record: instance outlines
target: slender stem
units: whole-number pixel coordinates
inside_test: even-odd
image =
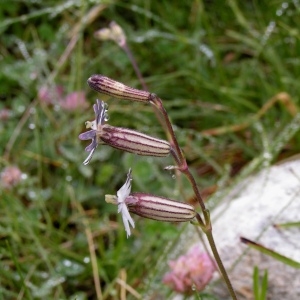
[[[131,63],[140,82],[142,86],[143,90],[148,91],[150,91],[149,90],[141,73],[137,63],[126,41],[126,39],[124,39],[123,43],[119,44],[119,45],[124,51],[128,57]],[[160,111],[157,111],[157,107],[154,107],[154,112],[157,118],[161,124],[168,138],[168,140],[171,140],[171,136],[170,138],[169,133],[168,128],[166,128],[165,123],[161,118]]]
[[[173,148],[176,153],[180,163],[179,167],[185,161],[184,156],[178,143],[171,123],[167,113],[162,103],[162,101],[157,95],[153,94],[151,94],[149,99],[150,103],[154,105],[161,113],[164,119],[167,129],[168,133],[169,133]]]
[[[219,269],[226,284],[229,292],[233,300],[237,299],[236,295],[233,289],[232,285],[228,276],[216,247],[213,236],[209,210],[205,206],[204,201],[197,186],[195,179],[191,173],[188,166],[185,158],[176,138],[173,128],[167,113],[164,107],[160,98],[154,94],[151,94],[149,99],[150,103],[154,105],[161,113],[164,119],[171,141],[173,149],[172,154],[175,160],[179,170],[186,175],[191,184],[196,197],[199,203],[204,217],[204,222],[200,214],[197,214],[196,217],[200,226],[206,235],[214,256]]]
[[[157,107],[163,116],[171,139],[176,156],[173,155],[178,165],[180,170],[185,174],[191,183],[192,186],[197,199],[200,205],[203,214],[206,209],[205,205],[198,188],[196,182],[194,178],[190,172],[184,156],[176,138],[173,128],[167,113],[162,103],[162,101],[159,97],[154,94],[151,94],[151,97],[150,102]]]
[[[196,182],[188,167],[182,171],[186,176],[189,180],[191,184],[196,197],[200,205],[202,211],[204,214],[206,210],[207,210],[205,206],[204,201],[197,186]]]
[[[140,82],[142,86],[145,91],[148,91],[148,88],[138,67],[138,66],[134,57],[132,54],[132,53],[126,42],[121,46],[123,50],[124,50],[130,61]]]
[[[233,288],[231,282],[225,269],[223,264],[216,247],[212,232],[212,230],[208,230],[210,231],[205,232],[215,259],[217,263],[219,269],[227,286],[229,292],[233,300],[237,300],[237,297]]]

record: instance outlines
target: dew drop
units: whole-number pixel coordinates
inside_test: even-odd
[[[90,263],[90,257],[84,257],[83,262],[87,264],[88,263]]]
[[[276,11],[276,15],[279,16],[281,16],[283,12],[282,11],[281,9],[280,9]]]
[[[23,113],[25,110],[25,106],[21,105],[17,107],[17,111],[20,113]]]
[[[26,173],[22,173],[21,175],[21,179],[24,180],[25,180],[29,177],[28,176]]]
[[[66,260],[63,261],[64,266],[69,267],[72,265],[71,261],[66,259]]]
[[[30,110],[30,114],[35,114],[36,113],[36,109],[33,107],[31,107]]]
[[[36,192],[34,191],[29,191],[28,195],[31,200],[35,199],[36,197]]]
[[[33,129],[37,128],[36,127],[34,123],[30,123],[28,127],[29,127],[29,129],[33,130]]]
[[[72,180],[72,176],[68,175],[66,177],[66,181],[71,182]]]

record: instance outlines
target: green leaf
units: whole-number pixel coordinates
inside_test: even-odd
[[[298,262],[279,253],[263,246],[259,244],[242,237],[241,236],[241,241],[251,247],[259,251],[276,259],[277,260],[282,262],[287,265],[291,266],[295,268],[300,268],[300,262]]]

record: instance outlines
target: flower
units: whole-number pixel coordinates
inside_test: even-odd
[[[43,86],[39,89],[38,94],[38,99],[42,102],[47,105],[52,105],[57,104],[61,106],[64,110],[69,111],[74,111],[80,108],[86,108],[88,105],[86,101],[85,93],[82,91],[77,91],[70,93],[65,96],[64,95],[64,90],[62,86],[57,86],[51,87],[47,86]]]
[[[151,93],[145,91],[132,88],[125,85],[124,84],[99,74],[95,74],[90,77],[87,82],[90,87],[96,91],[103,94],[118,98],[130,100],[141,102],[150,102],[151,98]]]
[[[177,260],[169,261],[169,265],[172,270],[163,277],[163,282],[168,285],[177,292],[184,293],[188,294],[192,292],[193,287],[198,291],[202,291],[211,279],[214,271],[216,270],[215,263],[210,257],[207,253],[201,252],[200,248],[198,244],[191,247],[185,255],[180,256]]]
[[[73,111],[77,110],[81,108],[86,108],[88,105],[86,101],[85,93],[82,91],[76,91],[69,94],[64,98],[60,100],[60,104],[63,109],[69,111]]]
[[[6,121],[10,118],[12,114],[11,110],[10,110],[6,108],[2,108],[4,109],[0,109],[0,120],[2,121]]]
[[[103,28],[99,30],[94,33],[95,38],[96,38],[103,41],[108,40],[112,40],[117,43],[120,47],[124,47],[124,46],[126,43],[126,37],[122,28],[114,21],[112,21],[109,25],[110,28]]]
[[[18,167],[14,166],[7,166],[1,173],[1,185],[5,188],[9,189],[15,186],[21,181],[22,177],[22,173]]]
[[[127,178],[125,183],[117,193],[117,196],[111,195],[106,195],[105,198],[106,202],[118,205],[118,213],[121,212],[125,229],[127,233],[127,237],[130,236],[129,222],[134,228],[134,223],[129,214],[131,212],[145,218],[147,218],[159,221],[176,222],[191,221],[196,215],[194,207],[188,204],[170,199],[143,193],[131,193],[131,168],[127,174]]]
[[[91,122],[89,121],[86,122],[86,127],[92,129],[79,135],[80,140],[87,140],[92,139],[92,143],[84,149],[90,153],[83,164],[85,165],[89,163],[95,150],[100,143],[109,145],[117,149],[140,155],[151,156],[159,156],[157,157],[167,156],[171,150],[170,144],[166,141],[158,139],[136,131],[130,129],[114,127],[104,123],[107,121],[107,107],[104,102],[97,99],[96,105],[94,103],[95,120]]]
[[[118,213],[122,212],[121,213],[123,222],[127,235],[127,239],[131,234],[129,223],[134,229],[134,222],[129,213],[127,206],[125,202],[126,198],[129,196],[131,189],[131,181],[132,179],[131,174],[131,170],[130,168],[128,173],[126,181],[122,187],[118,190],[117,195]]]
[[[90,153],[86,159],[82,164],[87,165],[90,161],[94,152],[96,149],[100,141],[97,137],[97,132],[101,130],[102,124],[103,126],[107,118],[107,110],[104,102],[97,99],[96,104],[92,105],[95,113],[95,120],[91,122],[87,121],[86,124],[86,128],[92,128],[91,130],[86,132],[79,135],[80,140],[87,140],[92,139],[92,141],[90,145],[85,148],[85,151],[90,152]]]
[[[44,85],[45,86],[40,87],[38,92],[38,96],[39,100],[47,105],[57,103],[55,102],[61,101],[61,100],[63,97],[63,87],[61,86],[56,86],[52,87]]]

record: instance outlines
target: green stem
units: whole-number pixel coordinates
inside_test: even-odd
[[[233,300],[237,300],[237,297],[233,288],[231,282],[225,269],[216,247],[212,232],[212,230],[208,230],[210,231],[205,232],[215,259],[217,263],[218,267],[227,286],[229,292]]]
[[[150,94],[150,103],[154,105],[161,113],[165,122],[169,135],[172,148],[172,154],[176,162],[177,166],[180,171],[186,175],[192,186],[195,195],[199,203],[204,217],[204,222],[202,218],[199,213],[196,216],[200,226],[206,235],[212,251],[216,261],[221,274],[227,286],[229,292],[233,300],[237,299],[236,295],[233,289],[232,285],[228,276],[216,247],[213,236],[209,211],[206,207],[197,185],[195,179],[190,171],[183,153],[179,145],[177,140],[171,123],[168,115],[164,107],[160,98],[154,94]]]

